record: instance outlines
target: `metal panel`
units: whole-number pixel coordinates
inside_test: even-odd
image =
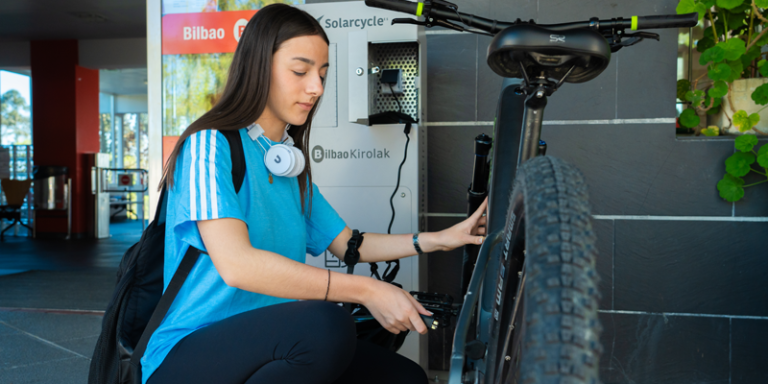
[[[161,48],[161,0],[147,0],[147,58],[148,102],[148,152],[149,198],[149,218],[153,217],[159,196],[156,187],[160,183],[163,168],[162,159],[162,75]]]
[[[402,105],[402,112],[415,117],[418,116],[418,93],[416,84],[419,66],[418,57],[419,48],[416,42],[371,44],[369,53],[372,66],[377,66],[382,69],[401,69],[403,73],[403,95],[397,95],[397,101],[387,89],[384,93],[384,86],[379,81],[382,71],[374,75],[373,83],[374,99],[371,114],[387,111],[398,110]]]
[[[334,127],[338,126],[338,99],[337,88],[338,84],[337,71],[337,44],[332,42],[329,46],[329,67],[324,86],[324,92],[321,98],[319,106],[313,118],[312,128],[327,127]]]
[[[421,84],[424,60],[416,57],[424,50],[423,30],[413,25],[391,25],[391,20],[402,14],[365,6],[364,1],[339,3],[307,4],[298,6],[318,19],[330,39],[329,56],[335,48],[337,68],[337,114],[342,117],[334,128],[313,124],[309,146],[313,179],[321,192],[351,228],[356,228],[367,232],[386,233],[392,214],[388,200],[394,191],[400,163],[403,159],[406,140],[402,124],[367,126],[368,116],[376,111],[398,109],[389,95],[389,107],[375,107],[377,98],[378,76],[369,72],[370,68],[377,65],[402,69],[402,59],[384,57],[403,47],[408,47],[414,68],[406,68],[403,80],[413,82],[406,84],[413,94],[406,112],[423,122],[422,98],[417,94],[426,88]],[[392,228],[392,234],[412,233],[419,229],[419,208],[424,205],[419,175],[425,175],[425,170],[420,170],[425,129],[419,123],[410,130],[407,158],[403,166],[394,202],[396,215]],[[404,285],[405,289],[418,290],[422,285],[420,279],[420,257],[401,258],[401,269],[395,281]],[[412,332],[406,339],[399,353],[426,366],[426,337]],[[334,256],[328,254],[317,257],[307,256],[307,263],[336,270],[341,264]],[[369,266],[360,264],[355,274],[370,275]],[[324,113],[330,104],[324,100],[316,116]],[[357,76],[356,68],[362,68],[363,73]],[[379,271],[383,272],[385,264],[381,263]]]
[[[348,90],[349,122],[363,124],[367,124],[369,113],[369,85],[368,38],[367,31],[361,30],[348,33],[348,45],[347,49],[348,61],[348,66],[345,74],[348,79]]]

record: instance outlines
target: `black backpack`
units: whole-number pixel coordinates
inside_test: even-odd
[[[139,241],[128,249],[122,258],[117,274],[117,284],[104,316],[101,333],[96,344],[90,367],[88,384],[141,384],[141,368],[140,359],[143,355],[150,337],[160,324],[201,252],[190,246],[164,294],[163,290],[164,244],[165,237],[167,200],[165,188],[163,187],[154,219],[143,232]],[[240,190],[245,176],[246,166],[241,137],[238,130],[222,131],[230,144],[232,163],[232,177],[236,193]]]

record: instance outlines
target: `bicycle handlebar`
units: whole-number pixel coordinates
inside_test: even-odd
[[[423,7],[423,3],[415,3],[410,1],[398,0],[365,0],[366,6],[379,8],[420,16],[419,6]]]
[[[630,29],[634,30],[691,27],[695,26],[698,21],[698,14],[695,12],[686,14],[676,15],[633,16],[629,19],[619,18],[615,19],[601,20],[594,18],[588,21],[554,24],[539,24],[545,28],[556,31],[564,31],[582,28],[592,28],[602,32],[608,32],[614,29]],[[498,21],[460,12],[446,8],[440,8],[435,3],[429,11],[429,15],[439,19],[457,21],[471,27],[477,28],[494,34],[509,26],[514,25],[514,23]],[[391,10],[421,17],[425,7],[423,2],[414,2],[403,0],[364,0],[367,6]]]
[[[668,15],[646,16],[639,17],[635,16],[632,17],[632,22],[631,29],[635,30],[646,29],[671,28],[679,28],[692,27],[696,25],[698,21],[698,14],[695,12],[691,13],[678,15]]]

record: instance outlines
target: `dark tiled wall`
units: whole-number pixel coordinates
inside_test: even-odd
[[[600,215],[592,222],[598,237],[600,283],[604,354],[601,363],[603,383],[768,383],[766,344],[768,340],[768,254],[765,241],[768,230],[768,184],[747,189],[744,200],[734,205],[721,200],[715,187],[724,172],[724,161],[733,151],[733,140],[677,139],[672,123],[623,122],[618,119],[674,118],[677,30],[661,31],[661,41],[649,40],[616,53],[606,71],[588,84],[567,84],[550,98],[544,121],[559,120],[562,125],[545,125],[541,137],[549,143],[548,154],[571,161],[581,169],[590,185],[593,214]],[[484,64],[489,37],[430,30],[427,36],[429,213],[428,230],[437,231],[459,222],[461,218],[437,216],[466,212],[466,190],[471,177],[473,137],[481,133],[491,134],[497,99],[502,80]],[[542,24],[588,19],[674,13],[678,0],[634,1],[600,0],[455,0],[460,10],[501,20],[534,19]],[[429,290],[458,296],[462,253],[457,251],[429,254]],[[429,334],[429,369],[447,369],[453,330]],[[584,120],[611,120],[598,125]]]
[[[604,383],[693,383],[764,382],[768,372],[761,362],[768,328],[768,281],[763,276],[768,267],[765,240],[768,222],[736,222],[731,216],[768,217],[768,187],[748,188],[744,201],[734,205],[720,200],[715,185],[724,173],[724,161],[733,151],[732,140],[687,140],[675,138],[673,123],[622,122],[618,119],[674,118],[677,30],[661,31],[661,42],[647,41],[616,53],[609,67],[597,79],[585,84],[567,84],[550,98],[544,119],[573,121],[544,127],[542,138],[549,143],[548,154],[573,162],[583,171],[590,187],[593,213],[601,216],[593,221],[598,238],[602,320],[605,352],[601,365]],[[471,173],[472,138],[482,132],[490,133],[502,79],[491,72],[484,63],[489,37],[434,33],[428,35],[429,193],[429,213],[460,213],[466,211],[466,190]],[[541,23],[635,15],[675,13],[676,0],[623,2],[602,0],[572,1],[484,1],[471,1],[472,10],[481,10],[497,19],[534,18]],[[429,289],[452,293],[459,279],[461,251],[430,255]],[[450,345],[443,339],[452,333],[430,335],[430,369],[446,369]],[[430,230],[441,230],[461,220],[434,217],[429,220]],[[587,124],[583,120],[613,120],[606,124]],[[636,220],[636,216],[659,216],[652,220]],[[462,10],[471,3],[457,1]]]

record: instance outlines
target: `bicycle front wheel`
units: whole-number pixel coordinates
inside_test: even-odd
[[[595,268],[597,253],[594,234],[591,226],[586,182],[578,169],[562,160],[548,156],[540,156],[527,161],[519,168],[510,199],[507,223],[505,229],[506,252],[503,258],[509,260],[506,268],[511,278],[502,278],[504,297],[499,297],[500,311],[497,345],[495,356],[496,371],[494,383],[550,384],[598,384],[599,355],[602,350],[599,340],[601,328],[597,315],[599,294],[598,289],[598,278]]]

